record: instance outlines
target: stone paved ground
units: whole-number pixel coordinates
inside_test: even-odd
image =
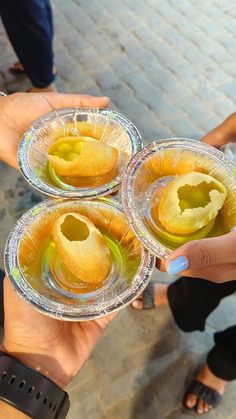
[[[135,123],[142,133],[145,143],[156,138],[179,136],[199,138],[235,109],[236,92],[235,35],[236,5],[230,0],[219,1],[167,0],[158,2],[154,0],[125,0],[121,2],[114,0],[53,0],[56,33],[55,42],[56,63],[58,70],[57,86],[62,91],[109,95],[112,100],[111,106],[121,111]],[[183,419],[188,416],[181,412],[181,399],[185,386],[186,377],[199,361],[199,357],[206,352],[212,343],[212,334],[216,328],[220,329],[232,324],[236,315],[236,302],[234,295],[225,300],[210,317],[205,334],[195,333],[185,335],[176,328],[168,309],[139,313],[129,308],[120,313],[110,326],[88,362],[70,386],[72,405],[68,419]],[[5,240],[12,224],[25,210],[40,200],[39,195],[28,188],[22,179],[13,171],[2,164],[1,169],[2,188],[0,194],[1,242],[0,246],[2,255]],[[8,73],[7,68],[16,58],[0,26],[0,88],[10,91],[24,89],[29,85],[25,77],[18,78]],[[235,384],[231,384],[219,409],[207,416],[211,418],[236,418]],[[170,278],[160,277],[165,281]]]

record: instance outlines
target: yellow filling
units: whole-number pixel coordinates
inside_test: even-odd
[[[82,241],[87,239],[89,235],[89,230],[86,224],[80,220],[71,215],[68,215],[64,220],[63,224],[61,226],[61,232],[65,237],[67,240],[72,241]]]
[[[53,237],[57,251],[64,265],[80,280],[89,283],[98,283],[104,280],[109,273],[111,266],[111,259],[110,252],[101,233],[90,220],[86,217],[76,213],[69,213],[59,217],[54,225],[53,232]]]
[[[56,142],[55,145],[50,150],[50,154],[54,156],[57,156],[67,161],[72,161],[76,158],[77,158],[79,154],[81,154],[83,146],[83,142],[78,140],[78,141],[73,144],[71,144],[67,141],[62,141],[64,142],[57,144]]]
[[[119,158],[118,149],[107,144],[89,137],[66,137],[56,140],[50,147],[48,151],[48,159],[56,174],[62,176],[71,178],[82,177],[88,177],[95,176],[93,177],[105,176],[114,174],[118,163],[118,156]]]
[[[185,185],[181,187],[178,190],[178,194],[179,204],[182,214],[186,209],[190,208],[192,208],[205,207],[210,202],[210,198],[209,194],[212,189],[214,189],[214,184],[213,182],[209,183],[203,182],[197,186]]]

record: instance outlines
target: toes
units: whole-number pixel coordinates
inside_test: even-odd
[[[196,396],[192,394],[188,394],[186,398],[185,404],[187,408],[191,409],[192,408],[196,405],[197,401],[197,397]]]
[[[142,309],[143,307],[143,303],[142,299],[138,299],[140,298],[136,299],[137,300],[133,301],[132,306],[134,309]]]
[[[212,409],[212,406],[208,404],[202,400],[197,398],[198,397],[192,394],[188,394],[186,398],[185,405],[187,408],[191,409],[195,407],[196,405],[196,412],[200,415],[204,413],[206,413]]]
[[[210,409],[209,403],[208,405],[206,402],[203,402],[203,410],[205,413],[209,411]]]
[[[204,401],[200,399],[199,398],[196,410],[198,414],[200,414],[204,413]]]

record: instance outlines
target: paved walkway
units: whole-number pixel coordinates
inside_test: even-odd
[[[153,0],[125,0],[121,2],[114,0],[53,0],[55,23],[55,52],[58,71],[57,87],[63,91],[107,95],[112,99],[111,107],[118,109],[132,120],[141,131],[146,143],[155,138],[182,136],[198,139],[235,109],[236,92],[235,31],[236,5],[230,0],[219,1],[167,0],[160,2]],[[212,333],[231,324],[236,317],[236,301],[233,295],[225,300],[209,319],[205,333],[182,334],[175,325],[168,308],[142,313],[134,311],[130,308],[123,310],[110,326],[88,362],[70,386],[70,391],[72,406],[68,419],[185,419],[186,415],[181,412],[181,400],[185,386],[185,379],[212,344]],[[41,199],[37,193],[29,189],[22,179],[13,170],[1,165],[0,170],[2,189],[0,193],[1,240],[0,249],[2,255],[5,240],[14,220],[28,208]],[[0,89],[16,90],[28,88],[29,84],[25,77],[16,78],[6,70],[16,58],[0,26]],[[208,418],[236,419],[235,383],[228,386],[226,396],[218,410],[209,414]]]

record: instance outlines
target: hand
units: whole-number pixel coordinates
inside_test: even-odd
[[[215,147],[219,148],[225,144],[229,142],[236,142],[236,112],[235,112],[225,119],[222,124],[215,128],[207,134],[202,138],[203,142],[205,142]]]
[[[67,385],[83,365],[88,358],[91,352],[102,335],[105,328],[113,316],[85,322],[70,322],[54,319],[42,314],[34,309],[28,304],[16,293],[7,277],[4,280],[4,313],[5,317],[4,328],[4,337],[3,344],[1,349],[19,359],[23,363],[39,371],[63,388]]]
[[[176,250],[172,252],[168,259],[161,261],[159,269],[166,271],[171,274],[176,274],[181,273],[181,276],[186,276],[207,279],[217,283],[221,283],[227,281],[236,280],[236,230],[227,234],[217,237],[193,241],[186,244],[180,247]]]
[[[84,95],[68,94],[46,93],[42,94],[36,93],[17,93],[9,96],[0,98],[0,159],[14,168],[18,169],[17,156],[18,143],[24,133],[35,120],[44,114],[55,109],[70,107],[98,107],[103,108],[108,106],[109,98],[105,97],[100,97],[100,98]]]
[[[180,247],[175,251],[172,252],[168,259],[156,262],[160,270],[166,271],[170,274],[177,274],[181,273],[182,276],[196,277],[210,280],[219,283],[234,280],[236,279],[236,231],[218,237],[192,241]],[[236,112],[228,117],[224,122],[204,136],[202,140],[211,145],[216,147],[220,147],[229,142],[236,142]]]

